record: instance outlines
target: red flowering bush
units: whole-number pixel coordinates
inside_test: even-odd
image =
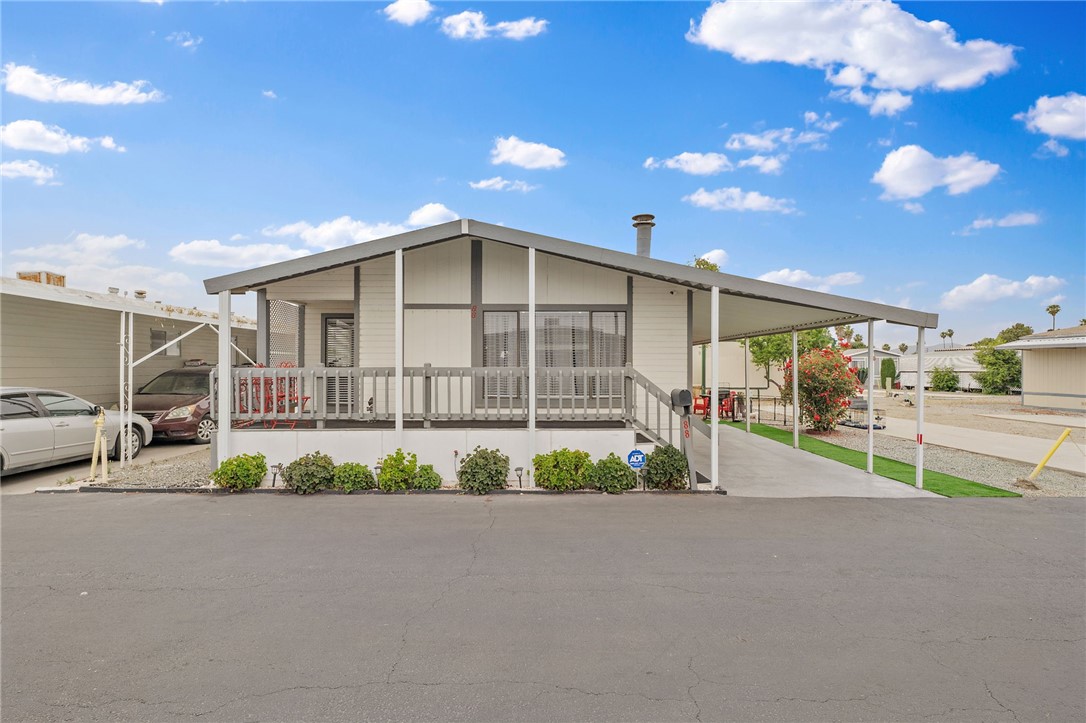
[[[851,399],[862,387],[857,377],[857,370],[849,367],[850,357],[843,354],[840,348],[812,349],[799,357],[799,388],[801,420],[811,428],[818,431],[832,431],[839,421],[846,415]],[[781,398],[787,403],[791,402],[793,368],[790,359],[784,366],[785,382]]]

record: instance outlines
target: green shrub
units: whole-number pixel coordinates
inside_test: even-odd
[[[261,454],[250,455],[246,454],[241,454],[222,461],[217,469],[211,473],[211,479],[218,487],[229,489],[233,491],[258,487],[267,472],[266,457]]]
[[[891,387],[897,376],[897,370],[894,360],[890,358],[884,358],[881,363],[880,368],[880,375],[877,383],[881,386],[883,380],[889,379]]]
[[[602,492],[613,494],[618,494],[634,488],[637,482],[636,474],[625,461],[612,452],[607,457],[599,460],[591,469],[588,476],[589,486]]]
[[[500,453],[497,449],[492,450],[480,447],[476,447],[472,452],[465,457],[457,472],[458,483],[461,489],[474,494],[486,494],[493,490],[504,488],[509,474],[509,457]]]
[[[442,484],[442,479],[431,464],[427,464],[419,466],[411,482],[412,488],[416,489],[427,490],[440,489]]]
[[[930,387],[933,391],[948,392],[953,392],[958,390],[960,385],[960,378],[958,373],[954,370],[952,366],[936,366],[932,371],[930,377]]]
[[[283,469],[282,474],[285,486],[298,494],[310,494],[331,486],[334,479],[335,466],[330,456],[317,451],[303,456],[288,465]]]
[[[860,384],[866,384],[868,376],[868,369],[865,367],[861,367],[857,369],[856,375],[857,379]]]
[[[680,450],[673,446],[667,445],[655,449],[647,458],[643,471],[647,487],[651,489],[666,490],[680,490],[688,487],[689,473],[686,457]]]
[[[388,492],[405,491],[409,489],[418,469],[417,456],[413,453],[405,453],[402,449],[398,449],[393,453],[389,454],[379,462],[380,468],[378,476],[378,484],[381,490]]]
[[[587,452],[563,448],[549,453],[536,455],[533,461],[536,485],[541,488],[563,492],[583,488],[587,481],[587,476],[592,466],[591,457]]]
[[[376,488],[377,484],[374,475],[368,466],[354,462],[345,462],[335,467],[332,486],[348,494],[356,490],[367,490]]]

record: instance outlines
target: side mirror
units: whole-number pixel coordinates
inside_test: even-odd
[[[104,408],[100,405],[92,405],[92,413],[95,417],[101,414]]]

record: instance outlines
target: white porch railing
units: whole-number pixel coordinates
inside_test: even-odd
[[[326,422],[392,422],[396,415],[396,376],[394,367],[318,368],[252,368],[234,368],[230,419],[236,428],[258,424],[264,427],[324,426]],[[537,367],[537,420],[545,422],[627,422],[637,427],[659,442],[679,444],[680,420],[670,407],[670,396],[629,366],[625,367]],[[527,422],[528,369],[519,367],[425,367],[404,367],[404,419],[430,426],[432,422]],[[217,369],[212,372],[212,412],[217,411]]]

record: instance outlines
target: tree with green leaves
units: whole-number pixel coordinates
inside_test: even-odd
[[[906,343],[899,343],[898,348],[899,352],[903,354],[907,352],[908,348],[908,344]]]
[[[855,334],[851,343],[851,347],[855,349],[865,349],[866,347],[863,336],[859,334]]]
[[[1081,318],[1079,321],[1079,325],[1082,326],[1086,326],[1086,318]]]
[[[1007,394],[1021,386],[1022,361],[1017,351],[996,349],[998,345],[1014,341],[1034,333],[1033,328],[1025,324],[1017,323],[1000,331],[996,338],[985,338],[974,343],[977,349],[974,355],[975,361],[983,367],[983,371],[974,373],[974,378],[981,387],[982,392],[986,394]]]
[[[944,347],[946,346],[947,332],[943,331],[939,333],[940,337],[943,341]]]
[[[770,377],[770,365],[776,365],[782,368],[792,355],[791,340],[791,334],[787,333],[752,338],[749,340],[750,358],[752,363],[763,368],[765,380],[775,383]],[[833,339],[826,329],[813,329],[799,332],[797,342],[800,356],[814,348],[827,348],[833,346]]]
[[[1046,312],[1052,316],[1052,330],[1055,330],[1056,326],[1056,317],[1062,309],[1059,304],[1051,304],[1046,307]]]
[[[719,265],[704,258],[700,257],[696,257],[691,263],[695,268],[712,271],[719,272]]]
[[[950,341],[952,347],[953,343],[953,337],[955,332],[952,328],[948,328],[946,331],[947,336]]]
[[[891,348],[890,344],[886,343],[884,343],[881,348],[884,351],[889,351],[892,349]]]

